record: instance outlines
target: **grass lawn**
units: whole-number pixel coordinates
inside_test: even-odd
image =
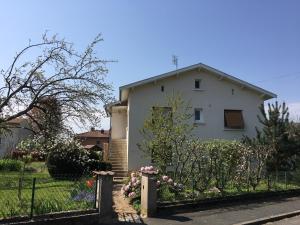
[[[94,187],[89,188],[86,184],[86,178],[80,181],[71,179],[65,180],[58,180],[51,178],[46,168],[44,163],[38,162],[34,162],[27,166],[26,172],[24,174],[23,179],[21,179],[22,175],[18,172],[0,172],[0,218],[5,218],[15,216],[26,216],[30,214],[32,192],[33,182],[33,178],[36,178],[34,208],[34,215],[38,215],[52,212],[56,212],[74,210],[80,210],[93,208],[94,204]]]

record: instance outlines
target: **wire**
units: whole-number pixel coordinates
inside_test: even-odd
[[[295,73],[285,74],[287,75],[282,75],[271,77],[268,79],[257,81],[257,83],[261,83],[265,82],[272,81],[275,79],[281,79],[293,77],[297,77],[299,76],[300,78],[300,72],[293,72]]]

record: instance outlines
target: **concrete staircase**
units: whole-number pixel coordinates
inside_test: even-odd
[[[125,139],[112,139],[110,145],[110,149],[109,160],[112,164],[112,171],[115,172],[114,181],[121,181],[127,177],[128,175],[128,169],[127,150],[127,140]]]

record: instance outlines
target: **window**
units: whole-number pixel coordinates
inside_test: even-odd
[[[161,92],[164,92],[164,86],[162,84],[161,88]]]
[[[242,112],[242,110],[224,110],[224,126],[225,128],[234,129],[243,129],[244,127],[244,122]]]
[[[100,140],[97,140],[96,143],[98,145],[100,145]]]
[[[195,87],[193,88],[197,89],[200,89],[201,85],[201,80],[200,79],[196,79],[195,82]]]
[[[194,119],[196,123],[203,123],[204,121],[203,114],[203,110],[198,108],[194,110]]]

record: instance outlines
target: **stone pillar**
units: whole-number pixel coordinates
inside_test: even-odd
[[[112,200],[113,182],[113,178],[114,172],[110,171],[95,171],[94,174],[98,176],[97,185],[97,199],[96,206],[98,207],[99,213],[99,222],[102,223],[111,223],[112,221],[112,215],[113,211],[112,206],[113,198]]]
[[[103,143],[103,161],[108,161],[109,159],[109,143]]]
[[[150,217],[156,214],[157,206],[157,181],[156,174],[157,176],[157,171],[148,171],[150,172],[144,171],[146,172],[142,172],[141,194],[141,216],[144,218]]]

